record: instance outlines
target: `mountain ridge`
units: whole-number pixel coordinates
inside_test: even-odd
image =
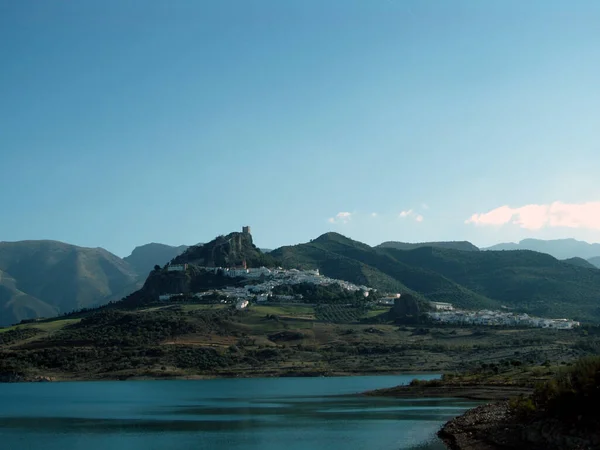
[[[146,277],[155,265],[162,265],[178,256],[190,247],[186,245],[174,246],[154,242],[135,247],[130,255],[123,258],[129,265],[133,267],[140,276]]]
[[[528,238],[522,240],[517,243],[512,242],[496,244],[490,247],[481,249],[485,251],[512,250],[531,250],[549,254],[558,259],[565,259],[577,257],[588,260],[595,257],[600,257],[600,244],[581,241],[572,238],[564,239],[545,240]]]
[[[279,248],[267,253],[255,246],[250,233],[233,232],[204,244],[177,247],[154,243],[136,247],[128,257],[122,259],[102,248],[87,248],[52,240],[0,242],[0,326],[26,319],[51,316],[82,308],[94,307],[126,298],[143,288],[157,265],[185,263],[213,266],[225,266],[272,267],[281,265],[286,268],[318,269],[326,276],[376,288],[385,292],[405,292],[422,299],[450,302],[461,308],[498,308],[506,306],[540,315],[566,316],[583,319],[600,317],[600,300],[594,293],[600,291],[599,271],[593,267],[594,262],[600,266],[600,256],[587,261],[577,256],[560,261],[548,254],[530,250],[500,251],[476,251],[477,247],[466,241],[430,242],[412,244],[389,241],[374,247],[333,232],[323,234],[308,242]],[[561,240],[570,243],[581,241]]]
[[[53,240],[26,240],[22,241],[0,241],[0,326],[7,325],[26,319],[49,317],[79,309],[100,306],[111,301],[117,301],[139,289],[148,275],[125,260],[100,247],[84,247]],[[166,264],[169,259],[148,259],[147,265],[151,263]]]
[[[600,256],[596,257],[593,257],[588,259],[587,261],[591,264],[600,269]]]
[[[329,276],[355,282],[345,274],[327,271],[318,252],[329,252],[352,259],[360,259],[362,263],[389,277],[409,289],[433,301],[448,301],[460,307],[495,308],[507,306],[539,315],[600,320],[600,271],[587,267],[579,267],[571,263],[558,260],[550,255],[533,251],[521,250],[512,252],[492,251],[481,252],[431,247],[419,247],[411,250],[371,247],[361,243],[355,246],[354,241],[335,234],[330,233],[305,244],[274,250],[271,255],[282,258],[286,265],[301,263],[306,266],[318,266]]]
[[[393,248],[401,250],[409,250],[424,247],[449,248],[452,249],[466,251],[480,251],[480,249],[469,241],[439,241],[415,243],[409,243],[397,241],[386,241],[376,246],[379,248]]]

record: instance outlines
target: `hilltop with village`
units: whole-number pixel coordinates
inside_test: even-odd
[[[184,255],[156,271],[175,279],[216,277],[220,279],[220,288],[205,288],[193,293],[186,285],[181,292],[163,292],[165,288],[158,289],[157,300],[161,302],[181,302],[234,304],[239,310],[255,304],[310,304],[334,302],[332,298],[328,300],[308,297],[301,292],[308,286],[327,288],[335,287],[338,294],[345,293],[350,295],[341,295],[341,300],[350,298],[361,301],[364,307],[373,308],[380,306],[389,306],[396,310],[402,309],[402,304],[406,301],[415,301],[410,293],[381,292],[371,287],[325,276],[317,269],[285,269],[281,266],[273,267],[249,267],[246,258],[242,259],[240,265],[222,266],[198,265],[205,263],[206,259],[193,259]],[[507,306],[500,310],[479,309],[469,310],[455,308],[450,302],[426,301],[421,303],[422,314],[419,321],[464,326],[490,326],[571,329],[580,325],[578,321],[562,318],[542,318],[523,313],[507,311]],[[243,246],[243,240],[251,240],[250,226],[244,226],[241,234],[231,235],[226,239],[219,243],[218,248],[227,245],[231,248],[237,248],[231,243],[236,240],[238,252]],[[181,283],[164,283],[165,286],[182,286]],[[211,255],[215,255],[215,246],[210,250]],[[239,257],[245,257],[242,251]]]
[[[283,286],[295,286],[305,284],[320,286],[330,286],[334,285],[344,290],[352,293],[359,292],[366,298],[375,290],[366,286],[359,286],[343,280],[334,279],[321,275],[318,269],[312,270],[284,269],[280,267],[271,269],[265,267],[255,268],[247,268],[245,262],[241,268],[233,267],[210,267],[196,266],[198,270],[205,275],[214,275],[236,279],[236,285],[207,291],[187,294],[179,293],[165,293],[158,296],[159,301],[170,301],[184,299],[192,297],[198,300],[205,299],[222,298],[221,303],[242,302],[246,301],[245,306],[250,301],[258,303],[277,302],[304,303],[304,295],[299,293],[294,295],[278,294],[277,288]],[[188,264],[167,265],[167,272],[177,272],[184,273],[191,268]],[[246,281],[250,284],[243,284],[242,280]]]
[[[205,376],[305,376],[368,373],[400,373],[484,370],[500,371],[523,365],[539,367],[551,360],[558,364],[569,364],[577,358],[597,351],[599,344],[594,326],[550,308],[551,317],[535,314],[537,303],[518,302],[499,288],[494,276],[506,266],[505,284],[512,273],[529,270],[528,280],[536,280],[532,271],[544,266],[543,277],[583,277],[590,291],[598,269],[576,267],[544,255],[518,252],[482,252],[426,247],[404,250],[371,247],[330,232],[307,243],[262,252],[253,242],[250,228],[220,236],[205,244],[190,247],[162,265],[154,265],[141,288],[119,300],[96,308],[82,309],[54,319],[32,319],[2,330],[0,334],[0,374],[11,380],[28,380],[45,376],[53,379],[178,378]],[[465,273],[478,278],[464,279]]]

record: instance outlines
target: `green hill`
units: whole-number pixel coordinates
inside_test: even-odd
[[[327,233],[307,243],[278,248],[267,254],[256,248],[249,233],[233,233],[217,238],[206,244],[194,246],[177,255],[181,248],[152,244],[136,249],[126,261],[102,249],[83,248],[52,241],[0,242],[0,326],[35,317],[47,317],[81,308],[87,308],[126,298],[124,305],[151,302],[161,293],[183,293],[216,287],[221,283],[217,276],[213,279],[191,269],[184,274],[153,271],[153,262],[161,266],[170,255],[176,254],[171,263],[191,263],[196,266],[238,266],[246,262],[248,267],[264,266],[320,270],[326,276],[376,288],[381,292],[403,292],[434,301],[446,301],[462,308],[476,309],[504,307],[537,315],[600,322],[600,272],[584,260],[576,259],[560,261],[549,255],[531,251],[475,251],[466,243],[411,244],[412,249],[404,250],[387,243],[374,247],[347,238],[337,233]],[[150,268],[145,284],[138,274]],[[458,248],[444,248],[445,244]]]
[[[436,272],[473,291],[492,299],[504,305],[534,314],[551,317],[568,317],[574,319],[600,321],[600,270],[581,267],[559,260],[547,254],[524,250],[510,251],[464,252],[445,249],[422,248],[411,251],[386,250],[391,256],[407,264]]]
[[[588,262],[595,266],[595,267],[600,268],[600,256],[596,257],[595,257],[588,259]]]
[[[379,248],[392,248],[400,250],[411,250],[423,247],[445,248],[465,251],[479,251],[479,248],[467,241],[432,242],[414,243],[409,243],[393,241],[386,241],[377,246]]]
[[[574,258],[570,258],[562,260],[563,262],[571,264],[577,266],[586,268],[597,269],[598,267],[591,262],[579,257],[572,257]]]
[[[557,260],[548,255],[531,251],[466,251],[444,248],[422,247],[411,250],[400,250],[393,248],[370,247],[335,233],[328,233],[308,243],[275,250],[270,254],[281,260],[286,266],[317,267],[326,275],[354,282],[365,282],[374,287],[389,291],[406,289],[434,301],[448,301],[459,307],[479,309],[507,307],[537,315],[552,317],[565,317],[588,321],[600,322],[600,271]],[[367,269],[369,278],[360,277]]]
[[[399,261],[384,251],[350,239],[336,233],[327,233],[308,243],[274,250],[271,255],[279,259],[288,267],[296,267],[319,268],[324,275],[360,284],[365,284],[382,290],[396,292],[408,292],[422,296],[434,301],[451,301],[461,307],[500,307],[497,303],[490,299],[468,290],[443,276],[432,271],[407,265]],[[346,270],[352,266],[353,271]],[[343,260],[343,265],[338,262]]]
[[[136,283],[137,276],[128,264],[116,256],[101,248],[84,248],[54,241],[21,241],[19,242],[0,242],[0,270],[3,274],[0,284],[2,291],[0,298],[2,313],[0,325],[7,325],[25,319],[39,317],[47,317],[85,307],[92,307],[107,302],[109,297]]]

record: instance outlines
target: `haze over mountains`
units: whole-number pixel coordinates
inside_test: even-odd
[[[20,241],[18,242],[0,242],[0,325],[8,325],[24,319],[40,317],[50,317],[78,309],[92,307],[120,299],[141,287],[152,267],[156,264],[163,265],[182,252],[188,247],[172,247],[161,244],[149,244],[135,249],[130,256],[123,259],[101,248],[86,248],[56,241]]]
[[[578,257],[588,260],[594,257],[595,265],[599,267],[598,260],[600,257],[600,244],[595,243],[593,244],[573,239],[543,240],[532,239],[525,239],[517,243],[501,243],[481,250],[530,250],[548,254],[553,256],[558,259],[564,259]]]
[[[385,242],[374,248],[335,233],[328,233],[308,243],[282,247],[267,254],[242,239],[231,244],[205,247],[200,244],[190,247],[152,243],[138,247],[128,256],[122,259],[101,248],[85,248],[54,241],[0,242],[0,325],[8,325],[24,319],[53,316],[77,309],[92,307],[119,300],[140,289],[155,265],[162,266],[172,260],[183,261],[197,257],[225,263],[249,245],[252,261],[260,263],[276,262],[290,268],[319,268],[325,275],[394,292],[408,292],[433,300],[455,302],[458,306],[495,308],[509,306],[540,314],[563,315],[600,316],[600,301],[596,295],[600,290],[599,272],[593,266],[600,267],[600,245],[573,240],[544,241],[528,239],[516,244],[501,244],[481,251],[469,242],[430,242],[421,243]],[[521,250],[534,250],[548,255],[526,251],[499,252],[500,249]],[[548,254],[566,261],[558,261]]]
[[[167,262],[175,258],[189,248],[185,245],[178,246],[176,247],[158,243],[149,243],[135,248],[131,254],[123,259],[141,276],[147,275],[153,268],[157,264],[162,266]]]
[[[376,247],[383,248],[392,248],[400,250],[410,250],[422,247],[447,248],[450,249],[466,251],[479,251],[480,249],[471,243],[467,241],[434,242],[413,243],[409,243],[393,241],[386,241]]]

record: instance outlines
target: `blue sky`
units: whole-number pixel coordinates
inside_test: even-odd
[[[168,1],[142,0],[66,1],[0,0],[0,240],[55,239],[90,247],[102,246],[122,257],[143,243],[192,244],[251,224],[256,244],[269,248],[306,241],[330,230],[374,245],[382,241],[469,240],[480,246],[528,237],[550,238],[569,237],[600,242],[600,146],[598,137],[600,104],[600,3],[595,1],[492,1],[308,0],[283,2],[278,0]]]

